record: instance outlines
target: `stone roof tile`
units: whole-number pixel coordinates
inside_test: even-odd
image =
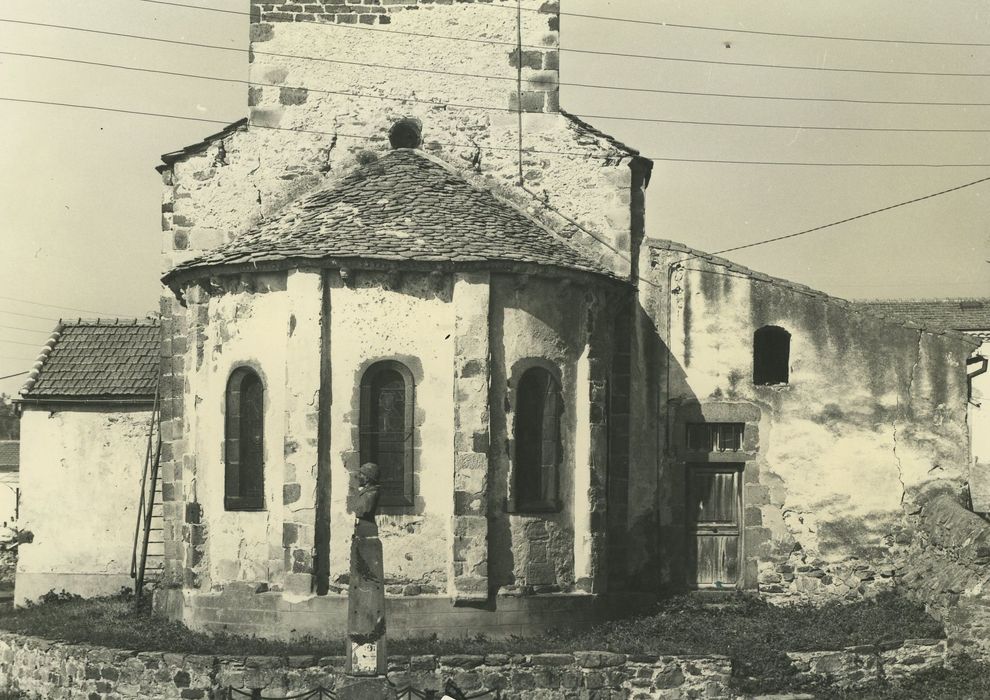
[[[436,161],[414,150],[398,149],[371,163],[358,167],[328,188],[307,195],[285,207],[278,215],[261,223],[222,246],[180,264],[163,278],[170,283],[183,272],[217,266],[291,260],[295,258],[318,259],[353,258],[441,262],[520,262],[604,274],[610,274],[514,206],[496,198],[491,192],[478,188]]]

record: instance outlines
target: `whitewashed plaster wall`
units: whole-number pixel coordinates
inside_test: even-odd
[[[455,320],[450,276],[445,276],[438,286],[427,274],[404,274],[398,289],[390,289],[386,273],[356,271],[353,286],[343,285],[338,275],[330,273],[330,343],[333,398],[330,411],[331,503],[330,578],[339,583],[342,575],[349,574],[350,539],[353,531],[353,516],[346,511],[349,476],[359,464],[360,448],[358,437],[361,376],[370,365],[381,360],[397,360],[407,366],[415,380],[415,504],[410,513],[380,514],[377,519],[383,548],[387,584],[422,584],[444,594],[447,583],[449,524],[453,513],[454,407],[453,377]]]
[[[492,344],[494,348],[492,390],[493,420],[491,484],[493,577],[499,586],[549,586],[569,591],[578,579],[592,576],[590,504],[591,470],[589,371],[589,322],[606,323],[609,315],[608,295],[600,290],[576,284],[563,286],[557,281],[497,274],[493,279]],[[533,366],[549,367],[559,380],[564,407],[560,422],[562,455],[559,473],[559,492],[561,508],[558,512],[535,514],[506,512],[511,499],[514,418],[517,384],[525,370]]]
[[[281,583],[283,571],[282,532],[282,497],[287,380],[286,339],[289,335],[289,301],[284,282],[273,290],[259,293],[245,291],[214,295],[207,299],[207,322],[199,327],[203,340],[189,343],[186,356],[187,405],[195,408],[186,414],[186,440],[196,458],[193,466],[187,459],[182,480],[185,501],[200,504],[209,545],[200,566],[205,585],[236,581],[270,581]],[[264,511],[226,511],[224,507],[224,427],[226,385],[231,372],[239,366],[251,367],[260,376],[264,389]],[[198,314],[201,304],[191,303],[187,313]],[[202,344],[203,360],[196,357]]]
[[[21,481],[23,492],[20,526],[29,540],[20,545],[15,588],[15,604],[22,605],[53,589],[86,596],[114,594],[133,583],[129,575],[141,478],[148,439],[150,410],[48,410],[25,407],[21,419]]]
[[[643,293],[662,334],[667,320],[659,310],[669,299],[671,367],[669,383],[674,414],[700,404],[701,412],[739,405],[759,409],[757,458],[748,462],[744,497],[749,548],[759,554],[761,582],[774,585],[781,583],[779,566],[804,566],[817,572],[817,583],[807,583],[805,593],[820,593],[822,579],[833,594],[848,595],[851,569],[870,570],[869,580],[890,579],[893,551],[911,540],[902,534],[920,503],[943,491],[961,495],[968,477],[965,360],[971,350],[959,337],[925,333],[855,312],[839,301],[745,276],[697,258],[672,274],[670,295],[665,295],[667,264],[686,255],[677,250],[655,252],[652,287]],[[778,325],[790,332],[790,378],[787,386],[762,387],[753,385],[753,332],[765,325]],[[678,489],[662,498],[661,511],[677,512]],[[668,435],[665,440],[675,445],[679,435]],[[670,456],[664,470],[674,470]]]

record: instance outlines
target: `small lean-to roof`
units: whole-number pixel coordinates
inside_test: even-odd
[[[974,347],[979,346],[979,341],[975,334],[952,327],[912,317],[890,313],[865,303],[855,302],[832,296],[810,287],[784,279],[773,277],[723,258],[669,240],[649,239],[643,244],[651,248],[655,260],[655,250],[663,250],[682,254],[673,262],[681,264],[685,269],[692,269],[692,263],[708,263],[718,266],[734,276],[746,278],[760,282],[764,282],[808,296],[815,297],[856,313],[863,313],[892,324],[909,328],[923,332],[953,336]]]
[[[238,131],[247,128],[247,117],[232,123],[225,127],[220,131],[206,137],[200,141],[185,147],[177,151],[166,153],[161,156],[162,164],[156,167],[157,172],[161,172],[170,167],[178,161],[191,155],[201,153],[207,150],[216,140],[221,140]]]
[[[178,265],[163,278],[170,285],[182,274],[219,266],[270,267],[295,262],[331,261],[339,265],[355,259],[408,263],[480,266],[496,263],[532,264],[609,275],[608,271],[586,257],[522,211],[468,182],[451,168],[415,150],[397,149],[368,164],[362,165],[324,189],[306,195],[228,243]]]
[[[990,298],[947,298],[945,299],[879,300],[866,300],[854,302],[858,305],[888,317],[917,323],[927,327],[949,330],[962,331],[985,340],[990,340]]]
[[[7,471],[17,471],[19,468],[19,440],[0,440],[0,472]]]
[[[89,402],[151,402],[154,398],[159,370],[160,348],[159,324],[157,320],[113,319],[80,320],[60,322],[43,350],[20,394],[20,402],[72,401]]]

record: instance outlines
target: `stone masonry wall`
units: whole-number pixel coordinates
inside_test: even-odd
[[[56,642],[10,634],[0,635],[0,689],[18,689],[30,698],[64,698],[68,700],[100,698],[183,699],[195,700],[217,697],[229,687],[245,691],[259,689],[266,698],[310,690],[318,686],[338,689],[349,680],[343,673],[344,657],[314,657],[216,656],[150,652],[138,652]],[[537,698],[548,700],[583,697],[639,698],[730,697],[728,682],[731,670],[727,656],[638,656],[593,651],[568,654],[509,654],[389,657],[388,680],[398,687],[410,685],[420,690],[440,691],[449,678],[464,692],[500,689],[502,699]]]
[[[916,535],[897,569],[897,581],[901,590],[910,597],[925,604],[928,609],[943,620],[954,649],[985,658],[990,657],[990,523],[969,511],[949,496],[941,496],[925,504],[918,518]]]
[[[350,680],[343,674],[344,657],[316,657],[220,656],[131,651],[57,642],[11,634],[0,634],[0,690],[20,690],[27,698],[91,699],[95,698],[186,699],[193,700],[221,697],[228,687],[247,692],[258,689],[264,697],[278,697],[317,688],[339,689]],[[558,700],[577,698],[737,698],[730,688],[731,663],[728,657],[632,655],[595,651],[573,653],[391,656],[388,665],[388,679],[394,686],[439,691],[449,678],[465,693],[497,689],[505,700],[523,699]],[[800,677],[824,679],[842,688],[860,687],[879,680],[896,683],[919,671],[942,666],[947,658],[945,640],[911,640],[881,648],[858,647],[835,651],[788,653]]]

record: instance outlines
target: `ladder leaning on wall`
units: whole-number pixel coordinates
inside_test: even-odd
[[[137,513],[130,575],[135,580],[134,589],[136,603],[140,604],[145,584],[159,578],[163,570],[164,562],[164,546],[162,504],[159,471],[162,442],[160,428],[160,390],[161,378],[159,374],[149,424],[145,459],[141,482],[141,488]]]

